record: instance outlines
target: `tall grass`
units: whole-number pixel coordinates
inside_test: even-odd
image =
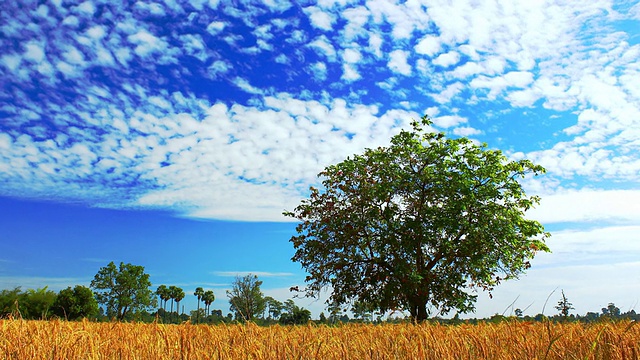
[[[131,323],[109,323],[10,320],[0,320],[0,359],[638,359],[640,355],[640,327],[629,321],[591,324],[571,323],[567,324],[511,322],[496,324],[462,325],[377,325],[355,324],[333,327],[308,325],[295,327],[281,326],[261,327],[254,325],[174,325]]]

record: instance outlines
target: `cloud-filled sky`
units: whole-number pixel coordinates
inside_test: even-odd
[[[539,256],[523,279],[499,286],[492,299],[481,293],[476,316],[502,313],[510,303],[537,314],[554,288],[563,289],[579,313],[596,311],[613,301],[625,312],[640,300],[640,5],[633,1],[457,1],[323,0],[315,2],[194,0],[186,1],[20,1],[4,3],[0,18],[0,210],[0,288],[45,286],[57,289],[78,283],[87,284],[100,267],[112,260],[145,265],[154,284],[181,285],[189,295],[197,285],[213,289],[219,299],[212,306],[228,311],[224,293],[235,274],[258,273],[266,293],[285,301],[290,285],[302,285],[304,273],[289,260],[294,250],[288,242],[295,226],[282,216],[282,210],[295,208],[322,169],[364,149],[386,144],[393,135],[423,114],[431,115],[435,129],[453,137],[466,136],[504,151],[512,159],[527,158],[546,167],[547,175],[523,183],[529,193],[542,196],[542,204],[528,215],[542,222],[553,235],[548,243],[554,253]],[[319,314],[323,303],[304,300],[300,303]]]

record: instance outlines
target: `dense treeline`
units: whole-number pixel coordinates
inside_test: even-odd
[[[91,289],[77,284],[74,288],[69,287],[57,293],[46,288],[23,290],[19,287],[9,290],[0,290],[0,318],[16,318],[40,320],[58,319],[77,320],[85,318],[95,321],[108,321],[112,320],[98,304]],[[310,321],[319,324],[362,323],[398,323],[411,322],[405,315],[387,317],[353,308],[350,316],[339,309],[329,308],[329,317],[322,312],[318,319],[312,320],[309,310],[297,306],[292,299],[282,302],[267,296],[261,299],[265,302],[261,312],[251,320],[258,325],[291,324],[303,324]],[[435,317],[429,321],[443,324],[452,324],[490,322],[496,323],[504,321],[522,320],[528,322],[537,322],[550,320],[556,322],[593,322],[605,320],[631,320],[640,321],[640,314],[632,309],[623,313],[613,302],[598,312],[588,312],[584,315],[563,313],[561,308],[558,314],[549,316],[538,314],[534,316],[523,315],[521,309],[515,309],[515,315],[507,316],[497,314],[487,319],[461,319],[457,316],[449,319]],[[182,310],[167,311],[161,307],[155,311],[142,311],[131,314],[124,320],[146,322],[181,323],[188,321],[205,324],[228,324],[242,322],[242,314],[224,313],[219,309],[198,308],[190,311],[188,315]]]

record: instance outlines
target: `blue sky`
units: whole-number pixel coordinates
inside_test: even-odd
[[[488,316],[518,307],[533,315],[541,311],[548,295],[556,303],[562,288],[579,313],[597,310],[614,301],[624,312],[640,302],[640,5],[632,1],[383,1],[322,0],[317,2],[192,0],[147,2],[75,1],[8,1],[0,15],[0,241],[0,288],[49,286],[56,290],[76,284],[88,284],[98,269],[113,259],[145,266],[154,285],[181,285],[189,295],[198,285],[215,291],[217,298],[212,307],[228,311],[225,293],[235,275],[253,272],[261,276],[264,292],[283,301],[290,297],[289,286],[303,285],[304,273],[290,258],[294,252],[288,240],[296,227],[280,214],[297,206],[322,169],[368,147],[384,146],[393,135],[426,112],[434,121],[434,129],[452,136],[466,136],[504,151],[512,159],[528,158],[548,168],[547,175],[522,182],[529,193],[542,196],[542,204],[527,215],[542,222],[553,235],[548,243],[554,253],[539,255],[526,276],[498,287],[491,298],[480,293],[475,316]],[[323,309],[322,301],[298,300],[316,315]],[[195,296],[185,299],[186,310],[195,308]]]

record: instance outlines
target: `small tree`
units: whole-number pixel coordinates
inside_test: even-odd
[[[522,318],[523,316],[523,312],[520,308],[516,308],[515,311],[515,316],[519,318]]]
[[[425,115],[422,124],[414,122],[412,131],[402,131],[392,138],[390,146],[364,150],[364,154],[351,157],[336,165],[329,166],[320,173],[324,190],[310,188],[310,196],[291,212],[284,214],[301,221],[296,230],[298,234],[290,239],[296,251],[292,260],[299,262],[307,272],[307,296],[317,296],[326,286],[333,289],[327,303],[347,304],[358,301],[381,311],[408,310],[414,321],[424,321],[428,316],[428,307],[433,306],[443,314],[455,309],[463,313],[473,310],[477,296],[469,288],[491,290],[504,279],[516,278],[530,266],[529,260],[539,251],[549,251],[543,240],[548,236],[540,222],[526,219],[524,213],[540,200],[534,196],[527,196],[518,180],[530,173],[541,174],[545,169],[528,160],[510,161],[499,151],[480,146],[466,138],[448,139],[442,134],[422,130],[431,123]]]
[[[231,305],[230,310],[234,312],[236,319],[246,321],[252,321],[263,313],[266,305],[263,293],[261,292],[260,287],[263,281],[259,281],[256,275],[249,274],[243,277],[236,277],[231,290],[227,290],[227,295]]]
[[[565,319],[567,319],[571,310],[574,309],[574,308],[565,295],[563,289],[562,291],[562,295],[561,299],[555,307],[559,312],[560,315]]]
[[[69,287],[60,291],[57,296],[52,307],[54,314],[62,318],[70,320],[76,320],[84,318],[95,317],[99,311],[99,307],[97,302],[91,289],[77,284],[73,289]]]
[[[149,275],[144,272],[144,267],[121,262],[118,268],[112,261],[106,267],[102,267],[91,282],[91,287],[94,291],[98,303],[102,304],[106,309],[107,316],[116,318],[123,321],[128,314],[139,312],[158,305],[152,291],[148,288],[152,285],[149,279]]]
[[[621,313],[620,309],[613,303],[609,303],[607,307],[606,308],[602,308],[602,312],[603,316],[607,316],[615,318],[615,317],[619,317]]]

